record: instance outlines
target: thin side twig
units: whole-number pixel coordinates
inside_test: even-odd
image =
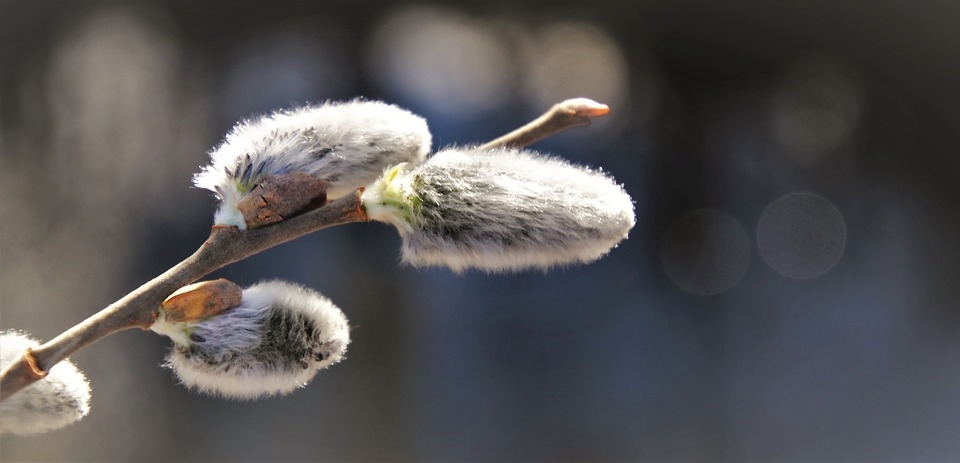
[[[517,148],[524,147],[567,129],[576,127],[589,125],[593,118],[605,115],[610,112],[608,106],[586,98],[574,98],[555,104],[544,114],[527,124],[507,134],[485,144],[479,146],[478,149],[505,148]]]

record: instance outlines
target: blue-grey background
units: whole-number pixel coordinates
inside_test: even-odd
[[[348,358],[290,396],[244,404],[190,394],[159,366],[169,343],[155,334],[130,331],[108,338],[72,358],[93,383],[93,413],[76,425],[35,438],[0,437],[2,461],[960,461],[960,271],[958,167],[960,156],[960,3],[928,1],[782,1],[490,2],[108,1],[0,0],[0,324],[48,340],[189,255],[206,238],[215,202],[188,182],[210,149],[237,120],[295,104],[361,96],[397,103],[428,118],[436,146],[491,140],[567,97],[586,96],[611,105],[608,117],[533,146],[615,175],[635,200],[638,222],[629,239],[596,264],[514,275],[454,274],[442,269],[410,269],[399,264],[399,239],[389,226],[357,224],[315,233],[215,273],[243,285],[278,277],[316,288],[343,308],[355,329]]]

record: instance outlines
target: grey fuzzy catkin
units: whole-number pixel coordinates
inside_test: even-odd
[[[375,180],[386,167],[403,162],[420,163],[431,148],[431,135],[424,119],[403,109],[383,102],[354,100],[349,102],[320,104],[276,112],[267,116],[239,123],[230,131],[223,142],[210,153],[211,162],[193,177],[195,186],[213,191],[222,203],[215,216],[215,224],[238,225],[242,230],[246,225],[236,205],[240,198],[254,187],[259,179],[265,176],[302,172],[327,181],[327,198],[331,200],[349,193]]]
[[[174,344],[165,365],[172,369],[185,386],[207,394],[236,399],[249,399],[288,393],[308,383],[317,372],[341,360],[349,343],[349,328],[345,315],[331,301],[315,291],[291,283],[272,281],[257,284],[243,290],[240,306],[201,321],[186,323],[169,323],[161,319],[150,329],[173,338]]]
[[[573,165],[563,160],[517,149],[472,150],[468,149],[447,149],[416,166],[400,165],[386,171],[361,197],[369,218],[393,223],[403,238],[402,256],[404,261],[415,266],[442,265],[459,272],[470,267],[490,272],[513,271],[530,268],[546,269],[558,265],[590,262],[601,257],[625,238],[635,223],[634,204],[625,190],[610,177],[600,172]]]
[[[32,435],[54,430],[75,422],[86,416],[90,410],[90,385],[81,371],[67,359],[53,366],[46,377],[28,386],[0,403],[0,434],[9,432],[18,435]],[[40,343],[26,335],[12,331],[5,331],[0,334],[0,369],[4,368],[18,358],[28,348],[37,347]]]

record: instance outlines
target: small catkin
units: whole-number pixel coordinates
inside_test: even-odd
[[[625,238],[635,223],[634,204],[623,188],[606,174],[529,151],[501,148],[490,150],[450,149],[439,152],[418,166],[399,165],[392,168],[366,189],[361,199],[369,218],[391,223],[397,227],[403,239],[402,257],[404,261],[415,266],[445,266],[457,272],[470,268],[493,272],[514,271],[531,268],[544,269],[559,265],[591,262],[603,256]]]
[[[165,365],[174,371],[184,385],[203,393],[234,399],[254,399],[259,397],[285,394],[305,385],[321,370],[341,360],[349,343],[349,327],[345,315],[331,301],[315,291],[291,283],[272,281],[257,284],[242,291],[241,305],[200,322],[170,323],[161,319],[150,329],[173,338],[174,344]]]
[[[80,420],[90,412],[90,386],[84,374],[67,359],[53,366],[46,377],[26,387],[0,403],[0,433],[10,433],[18,435],[33,435],[57,429]],[[12,331],[5,331],[0,334],[0,369],[4,368],[23,354],[26,349],[39,346],[39,342],[24,334]]]
[[[431,147],[431,136],[424,118],[384,102],[355,100],[350,102],[321,104],[277,112],[264,117],[239,123],[228,134],[223,142],[210,153],[211,163],[194,176],[193,183],[198,187],[213,191],[222,203],[215,216],[215,223],[245,228],[245,223],[235,204],[265,176],[301,172],[326,180],[327,198],[332,200],[347,194],[375,180],[386,167],[403,162],[417,163],[423,160]]]

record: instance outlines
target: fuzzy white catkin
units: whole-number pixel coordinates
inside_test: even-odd
[[[289,393],[309,382],[317,372],[341,360],[349,343],[349,327],[345,315],[331,301],[315,291],[287,282],[271,281],[257,284],[243,290],[240,306],[204,320],[187,323],[169,323],[161,319],[150,329],[173,338],[174,344],[165,365],[174,371],[184,385],[203,393],[234,399],[249,399]]]
[[[80,370],[68,360],[64,360],[52,367],[46,377],[28,386],[0,403],[0,434],[9,432],[18,435],[32,435],[54,430],[75,422],[86,416],[90,410],[90,387],[86,378]],[[0,334],[0,369],[4,368],[22,355],[26,349],[39,346],[39,342],[26,335],[12,331],[5,331]]]
[[[396,225],[403,239],[402,257],[404,261],[415,266],[441,265],[458,272],[468,268],[475,268],[490,272],[515,271],[530,268],[546,269],[558,265],[591,262],[603,256],[627,236],[636,221],[632,199],[612,178],[600,172],[573,165],[563,160],[516,149],[473,150],[467,149],[449,149],[437,153],[425,162],[415,166],[400,165],[386,171],[380,179],[365,190],[362,199],[368,217]]]
[[[422,161],[431,148],[431,136],[424,118],[384,102],[355,100],[350,102],[321,104],[277,112],[264,117],[239,123],[228,134],[223,142],[210,153],[211,162],[193,177],[195,186],[215,192],[222,203],[214,218],[217,224],[235,225],[243,229],[246,225],[235,205],[263,176],[302,172],[327,180],[327,198],[333,200],[373,181],[389,166],[404,162],[416,163]]]

